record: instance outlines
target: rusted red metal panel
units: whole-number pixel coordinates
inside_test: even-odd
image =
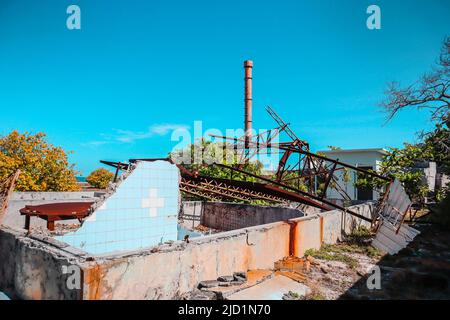
[[[54,203],[38,205],[27,205],[19,211],[23,214],[36,215],[59,216],[71,216],[84,215],[88,213],[91,206],[92,206],[93,202],[66,202],[62,203]]]
[[[38,205],[28,205],[21,209],[20,208],[20,213],[26,216],[25,225],[25,229],[30,230],[30,218],[34,216],[38,217],[47,221],[47,228],[51,231],[53,231],[55,226],[55,221],[75,219],[82,219],[89,215],[91,206],[92,206],[93,202],[66,202],[62,203],[54,203]]]

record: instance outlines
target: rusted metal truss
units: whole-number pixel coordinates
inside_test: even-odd
[[[224,140],[224,145],[227,143],[233,143],[236,150],[241,150],[247,148],[251,151],[240,152],[245,157],[240,163],[247,163],[256,155],[263,152],[267,153],[277,149],[282,155],[279,161],[277,169],[274,175],[273,181],[291,185],[297,185],[298,190],[301,185],[306,186],[309,194],[319,196],[324,199],[327,189],[331,186],[345,199],[351,198],[338,182],[340,178],[336,173],[341,172],[341,176],[347,170],[351,170],[361,174],[373,176],[383,180],[389,181],[391,180],[374,172],[370,172],[354,166],[314,153],[310,151],[308,142],[300,139],[290,128],[288,123],[284,122],[278,114],[271,108],[267,106],[266,110],[270,116],[274,119],[278,126],[269,132],[274,131],[280,135],[283,131],[289,137],[290,141],[274,143],[273,139],[262,139],[260,135],[253,137],[251,141],[246,141],[244,136],[240,138],[212,135],[210,136]],[[318,183],[322,184],[322,188],[317,187]],[[239,165],[238,168],[242,169],[244,165]]]
[[[264,177],[251,174],[240,169],[218,164],[214,164],[245,174],[250,178],[254,178],[263,182],[253,182],[218,178],[201,175],[191,172],[183,166],[178,164],[181,175],[180,190],[189,195],[212,201],[228,201],[251,202],[257,200],[264,200],[269,202],[286,204],[291,203],[303,204],[324,210],[340,209],[367,221],[371,220],[334,203],[290,186],[269,179]],[[103,163],[112,166],[121,170],[128,170],[129,165],[123,163],[106,161],[100,161]],[[154,161],[163,159],[131,159],[130,164],[139,161]],[[172,162],[169,158],[163,160]]]
[[[250,141],[245,135],[239,138],[211,135],[224,141],[224,146],[232,144],[234,150],[244,150],[239,154],[241,158],[238,165],[230,166],[220,163],[215,163],[211,166],[218,166],[230,171],[230,179],[218,178],[204,175],[190,171],[185,165],[177,164],[181,174],[180,190],[187,195],[213,201],[227,201],[250,202],[261,200],[268,202],[282,204],[294,203],[306,205],[325,210],[339,209],[347,212],[364,220],[372,222],[372,220],[326,199],[327,188],[333,187],[345,199],[351,198],[340,185],[339,181],[340,177],[337,173],[347,170],[352,170],[361,174],[373,176],[383,180],[390,181],[390,179],[369,171],[314,153],[310,151],[308,142],[300,139],[271,107],[267,107],[265,111],[277,122],[277,127],[257,135],[252,135]],[[257,175],[245,170],[245,165],[255,156],[262,152],[272,152],[274,149],[281,155],[276,172],[270,176]],[[118,162],[100,161],[116,168],[116,178],[120,170],[128,170],[130,164],[139,161],[172,160],[164,158],[158,159],[130,159],[129,164]],[[290,140],[286,142],[273,142],[281,133],[285,133]],[[233,172],[244,176],[246,181],[233,179]],[[317,188],[318,183],[322,184],[322,188]]]

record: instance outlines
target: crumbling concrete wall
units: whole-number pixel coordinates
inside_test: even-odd
[[[304,213],[298,210],[289,208],[281,207],[259,206],[233,203],[211,202],[204,202],[203,206],[201,222],[204,226],[215,229],[226,231],[239,229],[253,226],[262,225],[274,222],[287,220],[304,216]]]
[[[348,213],[337,210],[330,211],[319,214],[320,217],[323,217],[323,242],[326,243],[332,244],[342,239],[345,234],[349,234],[356,228],[362,226],[370,228],[371,224],[367,221],[358,218]],[[372,220],[375,214],[374,207],[375,202],[368,202],[368,203],[357,205],[350,207],[351,210]]]
[[[189,244],[179,243],[172,246],[163,246],[153,252],[149,251],[130,256],[112,256],[101,261],[97,260],[98,267],[84,282],[84,298],[89,299],[94,299],[99,297],[103,299],[172,299],[192,290],[196,287],[199,281],[216,278],[220,275],[228,275],[240,270],[267,268],[273,268],[273,262],[282,258],[288,254],[289,234],[289,227],[286,223],[266,226],[228,232],[217,235],[193,239]],[[102,281],[91,281],[98,278]]]
[[[38,240],[27,237],[25,232],[13,230],[3,226],[0,230],[0,290],[6,293],[9,297],[19,299],[31,299],[35,300],[48,299],[82,299],[81,290],[69,290],[67,286],[67,280],[69,275],[63,273],[63,266],[67,266],[77,264],[78,260],[70,254],[66,254],[57,247],[45,242],[45,239]]]
[[[48,243],[27,238],[16,234],[9,229],[0,229],[0,289],[12,296],[24,298],[79,299],[173,299],[194,289],[199,281],[212,279],[238,271],[273,268],[274,262],[290,254],[302,256],[307,249],[312,248],[319,249],[323,242],[333,243],[342,237],[342,232],[359,223],[349,223],[349,215],[338,211],[330,211],[324,213],[220,233],[204,237],[194,238],[188,243],[180,241],[155,247],[132,252],[125,252],[100,256],[87,256],[79,253],[74,249],[55,241]],[[73,263],[82,269],[82,293],[68,291],[64,285],[65,279],[60,271],[64,263]],[[364,204],[351,209],[370,216],[372,204]]]

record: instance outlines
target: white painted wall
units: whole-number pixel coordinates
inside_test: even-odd
[[[360,150],[343,150],[323,151],[319,151],[328,157],[357,167],[371,167],[378,171],[380,163],[384,154],[383,149],[362,149]],[[353,170],[348,171],[352,180],[346,184],[344,181],[342,172],[337,172],[335,176],[339,177],[339,185],[345,190],[352,200],[357,200],[357,189],[354,185],[358,174]],[[327,198],[332,199],[343,199],[343,197],[338,193],[336,189],[329,188],[327,192]],[[379,198],[379,193],[375,191],[373,193],[373,199],[376,200]]]

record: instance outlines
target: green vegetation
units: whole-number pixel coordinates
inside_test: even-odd
[[[185,168],[193,172],[216,178],[253,182],[258,182],[257,178],[245,174],[212,164],[223,164],[235,168],[239,165],[241,170],[259,176],[263,175],[263,164],[259,161],[250,161],[247,163],[243,163],[240,157],[229,144],[217,143],[201,139],[181,150],[175,150],[168,155],[175,163],[182,163]],[[290,180],[286,184],[292,187],[297,188],[303,191],[309,190],[302,179],[298,179],[298,172],[289,172],[284,177],[285,180]],[[262,200],[254,200],[250,203],[263,205],[269,202]],[[266,177],[272,179],[276,179],[275,174]]]
[[[323,245],[320,250],[313,249],[309,249],[305,252],[305,256],[311,256],[318,259],[329,261],[339,261],[347,264],[350,268],[355,269],[358,265],[357,260],[341,252],[347,252],[341,250],[338,245]]]
[[[27,132],[23,133],[14,130],[9,134],[5,136],[0,136],[0,181],[4,180],[20,168],[21,172],[16,185],[16,191],[76,191],[80,189],[75,176],[79,173],[74,169],[74,165],[69,165],[67,153],[60,147],[52,145],[46,141],[46,135],[41,132],[33,134]]]
[[[434,156],[432,146],[433,145],[425,143],[411,144],[405,143],[403,149],[397,148],[389,148],[388,153],[383,156],[378,172],[383,175],[393,178],[397,178],[404,186],[406,191],[413,201],[422,203],[424,198],[429,192],[428,187],[422,184],[423,172],[414,169],[417,163],[425,161],[434,161]],[[357,186],[369,186],[373,188],[380,188],[388,184],[389,182],[370,176],[366,176],[362,177],[359,177],[356,183]]]
[[[316,293],[318,292],[314,293],[308,294],[304,297],[304,300],[326,300],[326,297],[320,293]]]
[[[112,180],[114,176],[115,175],[111,172],[103,168],[99,168],[90,173],[86,180],[90,185],[96,188],[104,189],[108,187],[109,184]]]
[[[450,36],[444,40],[439,59],[430,72],[424,75],[413,84],[403,87],[395,82],[390,83],[386,91],[386,96],[381,105],[388,114],[388,120],[392,119],[398,112],[409,108],[426,109],[430,110],[431,119],[435,125],[434,129],[429,132],[422,132],[419,137],[420,141],[415,144],[405,143],[403,148],[390,148],[389,152],[384,158],[381,164],[380,173],[388,176],[397,178],[403,183],[408,194],[416,203],[423,203],[424,198],[429,192],[426,186],[421,185],[422,172],[413,170],[418,162],[425,161],[434,161],[443,173],[450,174],[450,94],[449,90],[450,76]],[[379,187],[386,183],[375,178],[375,179],[366,178],[358,181],[359,186]],[[441,190],[437,190],[434,196],[439,203],[450,196],[449,186],[444,186]],[[446,212],[450,212],[446,206]]]
[[[348,254],[355,253],[364,254],[375,259],[381,257],[381,252],[370,245],[373,235],[368,228],[361,226],[354,229],[352,233],[346,237],[345,242],[336,244],[323,244],[320,250],[309,249],[305,252],[305,256],[311,256],[315,258],[330,261],[338,261],[346,263],[352,270],[358,266],[357,260]]]
[[[235,171],[233,172],[229,169],[212,165],[210,164],[218,163],[230,166],[236,166],[239,162],[241,160],[237,154],[232,152],[233,149],[227,144],[217,143],[201,139],[181,150],[176,150],[170,153],[169,157],[177,163],[180,163],[189,170],[201,174],[224,179],[231,178],[235,180],[249,181],[254,182],[258,179]],[[242,164],[242,170],[257,175],[261,175],[263,167],[262,163],[258,161],[249,161],[251,162]]]
[[[293,298],[294,299],[300,299],[301,296],[297,292],[289,291],[287,295]]]

